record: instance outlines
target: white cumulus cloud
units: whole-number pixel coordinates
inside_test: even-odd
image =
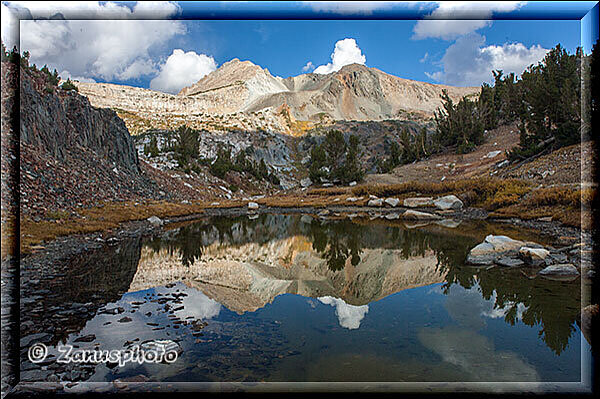
[[[519,76],[530,64],[536,64],[541,61],[549,50],[537,45],[533,45],[529,48],[521,43],[506,43],[500,46],[496,45],[485,46],[485,37],[475,33],[471,33],[460,38],[446,50],[441,62],[443,70],[432,73],[426,73],[430,78],[447,84],[461,86],[477,86],[484,82],[493,83],[492,70],[503,70],[505,75],[513,72]]]
[[[63,71],[59,73],[59,75],[60,79],[65,81],[69,79],[73,81],[77,81],[87,83],[95,83],[97,82],[93,79],[79,76],[74,76],[67,70],[63,70]]]
[[[344,66],[355,63],[364,65],[366,61],[366,57],[362,53],[354,38],[347,38],[342,40],[337,41],[335,45],[334,51],[331,55],[332,62],[318,67],[314,70],[314,73],[322,74],[326,74],[338,71]]]
[[[150,83],[150,88],[156,90],[175,94],[185,87],[194,83],[217,68],[215,60],[211,57],[204,54],[198,54],[193,51],[185,52],[180,49],[175,49],[160,68],[160,72]]]
[[[365,316],[369,309],[368,305],[356,306],[348,304],[340,298],[336,298],[329,296],[317,298],[324,304],[333,306],[340,325],[345,328],[350,329],[358,329],[362,320]]]
[[[107,79],[118,79],[125,80],[155,74],[158,70],[152,59],[152,53],[162,50],[170,39],[187,31],[182,21],[164,20],[177,14],[180,9],[177,4],[170,2],[138,2],[132,8],[111,2],[24,2],[20,3],[10,2],[2,5],[2,39],[7,43],[12,43],[15,23],[14,18],[7,24],[11,25],[5,29],[5,16],[18,16],[22,18],[36,18],[32,20],[21,20],[20,50],[31,52],[30,62],[68,71],[74,75]]]
[[[339,14],[371,14],[375,10],[383,10],[391,8],[398,5],[405,6],[413,4],[414,2],[375,1],[309,1],[304,3],[310,6],[315,12],[331,12]]]
[[[494,12],[510,12],[523,6],[526,2],[507,1],[491,2],[446,1],[438,3],[438,7],[429,15],[424,19],[417,22],[413,29],[414,34],[413,39],[440,38],[447,40],[451,40],[490,25],[493,22],[489,20]]]
[[[311,71],[315,69],[315,67],[311,61],[309,61],[302,69],[303,72],[306,72]]]

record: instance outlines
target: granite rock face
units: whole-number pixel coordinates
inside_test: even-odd
[[[72,91],[60,95],[41,92],[36,89],[34,80],[28,78],[26,74],[21,74],[21,142],[30,144],[43,151],[60,161],[65,159],[70,149],[81,147],[112,163],[120,169],[126,169],[134,173],[140,173],[139,162],[134,143],[123,121],[112,110],[95,108],[91,106],[87,98]],[[59,92],[59,88],[54,91]]]
[[[161,190],[153,177],[153,171],[140,161],[134,143],[124,123],[113,110],[93,108],[87,98],[72,90],[65,90],[52,85],[45,73],[32,69],[20,68],[20,104],[19,171],[21,178],[19,184],[21,212],[37,217],[46,215],[48,211],[71,212],[75,207],[88,206],[101,206],[104,202],[149,199],[167,199],[172,195]],[[11,74],[18,74],[15,69]]]

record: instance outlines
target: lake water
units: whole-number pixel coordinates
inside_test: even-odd
[[[150,238],[121,241],[70,260],[65,275],[54,276],[48,293],[21,299],[29,323],[20,345],[45,341],[50,355],[40,364],[29,363],[23,351],[21,380],[46,380],[50,374],[64,381],[110,381],[138,376],[151,381],[242,382],[256,381],[503,382],[580,382],[582,373],[582,354],[591,351],[577,324],[581,295],[580,278],[570,282],[549,280],[536,276],[537,268],[476,268],[463,265],[468,251],[490,233],[538,241],[534,236],[481,222],[419,225],[407,225],[401,222],[363,219],[321,220],[307,216],[265,215],[233,218],[217,217],[186,224]],[[179,355],[173,363],[79,364],[54,365],[59,345],[71,345],[76,349],[122,349],[158,341],[175,341]]]

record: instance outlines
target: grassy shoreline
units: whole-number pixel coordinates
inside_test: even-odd
[[[363,185],[348,187],[317,188],[253,200],[262,207],[277,208],[301,208],[308,207],[325,208],[331,206],[366,207],[370,195],[398,198],[402,202],[405,198],[417,196],[429,196],[434,197],[452,194],[456,195],[464,202],[465,206],[484,209],[493,218],[517,218],[528,220],[550,217],[566,226],[587,229],[591,228],[590,204],[596,191],[589,188],[582,189],[566,187],[536,188],[523,180],[479,179],[471,179],[437,183],[410,182],[392,185]],[[179,203],[160,201],[109,203],[99,207],[77,209],[77,216],[62,212],[48,212],[49,217],[44,220],[35,221],[28,217],[21,218],[20,225],[21,232],[20,249],[21,255],[39,247],[43,242],[52,240],[58,237],[118,229],[123,223],[146,219],[151,216],[169,218],[203,214],[206,209],[222,209],[246,207],[249,200],[235,199],[234,200],[196,201],[188,203]],[[2,245],[2,256],[4,260],[6,246]],[[11,231],[10,226],[3,226],[3,231]],[[354,197],[355,201],[347,201],[347,197]],[[6,238],[3,233],[3,245]]]

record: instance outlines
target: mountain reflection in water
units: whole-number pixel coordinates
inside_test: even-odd
[[[454,229],[434,224],[411,229],[400,221],[322,220],[307,217],[263,214],[252,220],[247,217],[215,217],[190,223],[143,240],[135,239],[72,259],[69,270],[62,279],[53,279],[58,286],[55,302],[44,304],[45,312],[35,313],[40,326],[59,335],[52,341],[71,342],[81,335],[94,334],[100,344],[119,347],[135,333],[141,339],[178,339],[184,350],[176,365],[146,367],[143,371],[150,379],[179,381],[580,381],[581,335],[576,323],[580,301],[580,280],[568,282],[535,278],[535,270],[520,268],[475,268],[463,265],[468,251],[498,226],[464,222]],[[108,370],[103,364],[94,370],[89,381],[111,380],[140,372],[140,368]],[[87,303],[88,316],[71,323],[55,315],[70,303]],[[129,314],[132,322],[121,324],[103,309],[111,307]],[[201,334],[187,329],[195,320],[207,323]],[[23,312],[34,311],[40,306],[31,300]],[[162,307],[167,298],[176,298],[174,305]]]
[[[305,216],[301,217],[263,214],[253,221],[246,217],[230,218],[214,218],[185,226],[149,241],[144,249],[131,290],[142,289],[144,285],[136,286],[138,275],[144,280],[157,273],[145,267],[159,267],[162,273],[179,270],[178,277],[174,276],[162,281],[147,281],[144,286],[161,285],[184,277],[187,285],[198,288],[230,309],[238,312],[253,311],[271,302],[279,294],[294,293],[309,297],[332,297],[324,302],[339,309],[339,302],[354,306],[363,306],[401,290],[443,282],[441,291],[447,294],[453,283],[470,290],[474,286],[484,300],[493,300],[494,306],[490,314],[503,319],[513,326],[519,319],[528,326],[539,326],[539,337],[558,355],[566,347],[574,331],[580,303],[579,279],[570,284],[563,282],[527,277],[526,269],[476,268],[463,265],[470,248],[480,243],[488,232],[478,226],[470,229],[447,229],[434,225],[419,229],[406,229],[402,223],[347,220],[325,221]],[[241,296],[239,289],[246,290]]]

